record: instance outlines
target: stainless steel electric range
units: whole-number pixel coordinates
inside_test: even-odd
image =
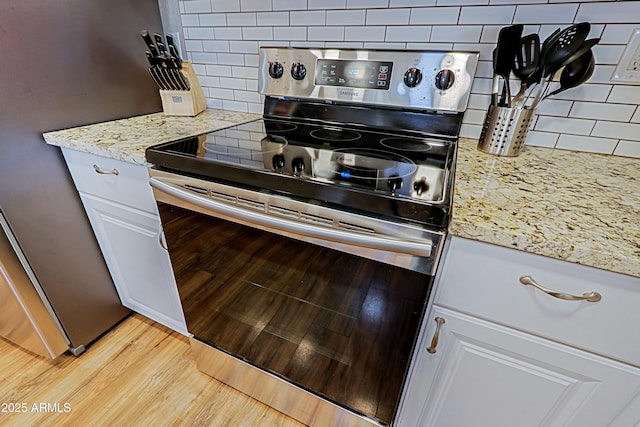
[[[152,164],[150,179],[159,209],[192,344],[199,369],[309,425],[392,425],[450,220],[457,141],[479,54],[470,52],[260,48],[259,89],[265,96],[263,119],[153,147],[145,153]]]

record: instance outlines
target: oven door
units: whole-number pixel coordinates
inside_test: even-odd
[[[198,340],[347,409],[383,424],[390,424],[394,415],[432,283],[432,269],[444,236],[413,226],[393,223],[260,192],[252,191],[151,169],[151,184],[154,190],[189,332]]]

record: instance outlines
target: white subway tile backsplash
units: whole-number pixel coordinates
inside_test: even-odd
[[[602,45],[598,44],[592,48],[593,53],[597,64],[606,64],[617,65],[621,58],[624,50],[625,46],[619,45]]]
[[[613,103],[640,104],[640,86],[614,86],[608,98],[607,97],[607,102]]]
[[[308,9],[327,9],[325,10],[332,9],[346,9],[346,0],[308,0]]]
[[[245,62],[245,66],[250,67],[258,67],[259,61],[258,50],[256,50],[254,54],[245,54],[244,56]]]
[[[272,7],[274,11],[283,10],[291,11],[292,10],[307,10],[307,0],[272,0]]]
[[[219,52],[226,53],[230,52],[229,41],[223,40],[205,40],[201,42],[202,46],[202,50],[206,52]]]
[[[220,40],[242,40],[243,27],[216,27],[217,28],[211,29],[215,35],[215,39]],[[250,27],[244,27],[245,28],[252,28]]]
[[[482,29],[482,26],[434,26],[431,33],[431,42],[454,42],[471,43],[479,41]]]
[[[236,78],[251,79],[258,79],[258,69],[254,67],[238,66],[231,66],[232,73],[231,71],[232,76]]]
[[[484,121],[486,114],[486,109],[477,110],[475,109],[467,109],[464,116],[464,122],[468,124],[473,124],[482,125]]]
[[[345,37],[347,40],[360,41],[384,41],[385,35],[386,27],[382,26],[353,26],[345,28]]]
[[[240,12],[241,10],[240,4],[240,0],[211,0],[211,6],[212,11],[217,12]]]
[[[260,95],[258,94],[259,93],[242,90],[234,90],[234,94],[236,102],[237,101],[241,101],[253,103],[260,103],[261,101]]]
[[[199,15],[197,14],[183,14],[185,15],[181,15],[181,22],[183,27],[196,27],[200,25],[199,22]]]
[[[313,41],[344,41],[344,37],[345,27],[337,26],[328,26],[324,27],[309,27],[307,32],[308,34],[308,40]]]
[[[231,70],[231,66],[221,65],[206,65],[206,74],[210,76],[227,77],[233,76],[232,75]]]
[[[217,56],[218,64],[223,65],[244,65],[244,55],[236,53],[218,53]]]
[[[410,24],[414,25],[429,24],[439,25],[456,24],[458,20],[460,11],[460,7],[428,7],[426,8],[412,8],[410,15]]]
[[[223,14],[223,16],[226,16],[226,25],[231,26],[255,26],[257,23],[257,13],[253,12],[247,13],[231,13]],[[217,24],[220,25],[225,25],[223,24]]]
[[[517,5],[516,12],[514,19],[514,23],[519,23],[523,24],[532,23],[534,24],[542,22],[548,23],[569,24],[573,22],[578,6],[577,4],[542,4],[538,5]]]
[[[553,99],[549,98],[543,102],[538,105],[535,112],[539,115],[553,116],[560,117],[568,117],[573,103],[572,101],[558,100]]]
[[[209,92],[210,96],[222,99],[226,99],[233,100],[233,91],[232,89],[222,88],[209,88]]]
[[[574,119],[546,116],[539,116],[534,129],[542,131],[562,133],[577,135],[589,135],[595,124],[595,120],[578,119]]]
[[[234,89],[245,90],[246,88],[246,80],[242,79],[223,77],[225,78],[219,78],[219,87],[227,89]]]
[[[554,95],[553,99],[561,99],[581,101],[604,102],[607,98],[611,89],[611,85],[596,84],[586,83],[577,87],[569,89],[557,95]]]
[[[364,25],[366,17],[366,10],[331,10],[326,12],[326,23],[329,25]]]
[[[227,15],[220,13],[211,13],[207,14],[202,14],[198,15],[199,17],[199,25],[205,27],[225,26],[229,24],[227,24]],[[243,23],[239,25],[244,25]]]
[[[378,9],[368,10],[366,14],[366,25],[409,25],[409,18],[411,10],[407,8],[401,8],[399,9]]]
[[[575,102],[568,117],[573,117],[600,120],[620,121],[627,122],[630,120],[637,106],[633,105],[612,104],[589,102]]]
[[[640,26],[640,23],[632,24],[613,24],[611,23],[606,25],[604,30],[602,34],[600,44],[627,44],[634,29]]]
[[[466,50],[480,52],[480,58],[460,136],[478,139],[489,102],[493,69],[491,58],[500,28],[513,23],[525,23],[524,34],[539,33],[542,41],[556,29],[584,20],[593,23],[588,38],[602,36],[600,43],[593,49],[597,66],[589,82],[545,100],[538,107],[533,129],[529,133],[525,144],[640,157],[640,85],[613,83],[610,78],[634,28],[640,27],[638,20],[640,1],[510,0],[179,0],[186,49],[185,57],[192,59],[210,107],[262,113],[263,98],[258,93],[258,46],[263,45],[311,47]],[[514,91],[519,89],[516,79],[511,83]]]
[[[525,145],[550,148],[554,148],[558,140],[559,134],[550,132],[545,132],[530,130],[529,131],[525,140]]]
[[[300,11],[290,12],[290,19],[291,25],[300,26],[322,26],[326,23],[330,25],[335,25],[325,20],[328,12],[322,10],[320,11]]]
[[[236,53],[258,53],[258,43],[255,41],[230,41],[229,44],[231,52]],[[244,59],[244,54],[243,57]],[[244,65],[244,60],[243,63]]]
[[[209,39],[214,39],[214,33],[213,28],[201,27],[190,27],[185,29],[186,36],[185,39],[202,39],[200,40]]]
[[[596,23],[625,23],[638,24],[640,15],[640,1],[622,1],[620,2],[609,2],[587,3],[581,4],[576,17],[576,22],[586,21]]]
[[[490,0],[437,0],[436,3],[437,6],[463,6],[484,5],[488,5]]]
[[[201,40],[185,40],[185,46],[187,51],[190,52],[199,52],[203,51],[203,41]]]
[[[195,52],[191,52],[190,55],[193,62],[204,64],[218,64],[217,53]]]
[[[636,141],[640,141],[640,124],[614,122],[602,121],[598,121],[595,126],[591,135],[594,136],[609,138],[616,138]]]
[[[273,40],[273,27],[242,27],[242,39],[247,40]]]
[[[636,141],[623,141],[625,140],[619,142],[614,152],[615,155],[630,157],[639,158],[640,160],[640,142]]]
[[[289,12],[259,12],[257,15],[257,26],[289,26]]]
[[[559,138],[556,147],[560,149],[607,154],[612,154],[618,142],[617,140],[613,139],[596,138],[584,136],[580,136],[563,134]]]
[[[389,5],[391,7],[417,7],[436,6],[436,0],[390,0]]]
[[[202,13],[211,12],[211,4],[210,0],[183,0],[185,14],[186,13]]]
[[[480,135],[482,130],[482,125],[468,124],[463,123],[460,130],[460,137],[465,138],[467,138],[478,139]]]
[[[386,42],[398,42],[412,40],[429,40],[431,31],[431,26],[391,26],[387,28],[386,35]]]
[[[389,0],[347,0],[347,9],[371,8],[387,8],[389,5]]]
[[[225,109],[236,111],[244,112],[248,112],[248,104],[245,102],[234,101],[223,99],[222,102],[222,108]]]
[[[281,40],[292,40],[290,41],[299,40],[307,40],[307,27],[274,27],[273,31],[274,39]]]
[[[511,24],[516,8],[515,6],[465,6],[467,7],[462,7],[459,19],[458,24],[480,24],[484,25],[491,24],[502,24],[507,25]]]
[[[272,11],[271,0],[240,0],[240,9],[243,11]],[[219,0],[212,0],[215,1],[221,1]]]

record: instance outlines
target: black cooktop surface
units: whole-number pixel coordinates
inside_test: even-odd
[[[295,197],[336,204],[340,206],[382,215],[400,216],[442,227],[448,211],[450,186],[449,170],[455,151],[455,141],[417,136],[411,133],[379,131],[367,128],[282,119],[275,120],[265,118],[224,129],[152,147],[147,150],[147,160],[158,167],[174,171],[285,194]],[[430,205],[435,209],[424,209]]]

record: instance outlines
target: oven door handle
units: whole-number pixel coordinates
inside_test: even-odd
[[[432,241],[426,240],[400,239],[378,235],[361,233],[343,230],[332,227],[326,227],[275,217],[268,214],[249,210],[208,198],[198,194],[192,193],[178,185],[168,183],[154,177],[150,177],[150,185],[156,190],[165,193],[186,202],[194,204],[208,211],[271,229],[275,229],[296,235],[325,240],[383,251],[427,257],[431,255],[433,247]]]

